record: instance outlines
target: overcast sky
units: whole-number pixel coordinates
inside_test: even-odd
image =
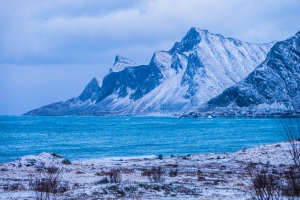
[[[244,1],[236,0],[99,0],[8,0],[0,0],[0,115],[18,115],[47,104],[68,99],[79,95],[89,81],[94,77],[102,78],[106,75],[113,63],[116,54],[129,58],[141,64],[148,64],[154,51],[161,50],[169,50],[175,42],[180,40],[191,27],[206,29],[211,32],[253,43],[262,43],[277,40],[283,40],[293,35],[300,30],[300,0],[250,0]]]

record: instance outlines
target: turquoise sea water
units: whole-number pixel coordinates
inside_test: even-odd
[[[169,117],[78,117],[41,117],[19,116],[0,116],[0,162],[12,161],[22,156],[32,154],[38,154],[42,152],[57,153],[71,160],[100,159],[114,157],[129,157],[155,155],[162,154],[164,157],[172,155],[180,155],[204,153],[221,153],[234,152],[243,149],[274,142],[283,141],[281,133],[282,127],[279,119],[253,119],[245,118],[235,119],[222,118],[202,119],[203,118],[192,119]]]

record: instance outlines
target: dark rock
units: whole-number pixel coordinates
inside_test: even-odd
[[[110,182],[108,180],[107,177],[103,177],[103,178],[95,182],[96,186],[98,184],[106,184]]]
[[[68,165],[72,164],[70,160],[66,159],[65,159],[60,163],[67,165]]]
[[[63,157],[55,153],[52,153],[51,155],[56,158],[63,158]]]
[[[30,164],[35,164],[37,161],[34,159],[26,159],[26,162]]]
[[[187,156],[183,156],[182,159],[184,160],[188,160]]]
[[[61,186],[57,189],[57,193],[63,193],[67,191],[67,188],[63,186]]]
[[[36,164],[35,167],[38,168],[43,168],[41,169],[45,168],[45,163],[44,162],[40,162]]]

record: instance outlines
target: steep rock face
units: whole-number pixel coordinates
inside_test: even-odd
[[[98,98],[99,92],[100,94],[102,84],[102,80],[97,78],[93,78],[83,91],[78,98],[79,98],[80,101],[84,102],[88,100],[94,101]]]
[[[191,28],[180,42],[176,42],[170,51],[158,51],[154,53],[148,65],[138,65],[129,59],[120,56],[116,56],[115,62],[109,73],[103,78],[102,85],[92,91],[91,87],[87,87],[83,93],[78,98],[74,98],[64,102],[59,102],[55,108],[54,104],[31,111],[25,114],[32,115],[64,115],[68,114],[83,115],[99,115],[112,114],[123,115],[128,114],[139,115],[160,113],[165,114],[173,114],[187,112],[196,108],[222,92],[225,89],[235,84],[244,78],[259,64],[264,60],[273,43],[259,44],[252,44],[208,32],[208,31],[195,28]]]
[[[204,106],[200,109],[202,113],[209,111],[209,113],[217,116],[220,115],[234,115],[241,116],[254,115],[258,116],[265,115],[274,116],[291,115],[300,115],[300,31],[296,35],[284,41],[278,42],[274,45],[268,54],[266,60],[262,63],[251,73],[243,80],[237,84],[227,89],[220,95],[212,99]]]
[[[118,72],[112,72],[107,75],[103,80],[102,89],[99,94],[96,104],[100,102],[112,94],[117,95],[117,98],[123,98],[129,95],[129,99],[136,100],[142,97],[158,85],[160,84],[160,80],[162,76],[161,72],[155,64],[148,65],[143,65],[136,67],[127,67],[123,70]]]

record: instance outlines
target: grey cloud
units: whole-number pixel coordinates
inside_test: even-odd
[[[180,40],[191,27],[197,27],[246,41],[256,43],[267,42],[275,40],[283,40],[299,31],[300,27],[297,23],[300,18],[300,0],[267,0],[263,1],[255,0],[248,1],[232,0],[223,1],[215,0],[114,0],[107,1],[89,0],[58,0],[48,1],[32,0],[26,1],[12,0],[1,2],[0,13],[0,66],[1,74],[17,72],[19,81],[25,86],[20,87],[13,83],[14,77],[1,80],[0,95],[11,97],[3,99],[1,104],[8,104],[5,112],[0,104],[0,113],[11,113],[8,108],[15,109],[12,104],[16,101],[11,94],[14,92],[24,95],[38,96],[39,101],[32,98],[32,103],[26,102],[17,109],[19,114],[31,105],[39,106],[50,102],[48,93],[39,93],[40,90],[50,91],[56,97],[50,101],[58,99],[63,100],[69,97],[76,96],[92,76],[103,77],[112,65],[115,54],[123,55],[143,64],[148,63],[154,51],[159,50],[169,50],[175,42]],[[57,88],[54,82],[62,84],[66,81],[75,79],[79,81],[75,85],[69,84],[64,88]],[[29,69],[33,72],[21,77],[20,73],[25,69]],[[41,81],[45,77],[57,77],[52,83],[50,78],[45,82]],[[79,73],[73,73],[73,78],[69,76],[68,69]],[[82,76],[90,78],[80,78],[80,74],[85,74]],[[35,80],[38,84],[29,84]],[[56,70],[63,75],[58,76]],[[28,93],[23,92],[25,87]],[[73,87],[80,88],[75,91]],[[36,72],[42,69],[41,73]],[[69,93],[65,91],[73,91]],[[9,91],[10,95],[6,95]]]

